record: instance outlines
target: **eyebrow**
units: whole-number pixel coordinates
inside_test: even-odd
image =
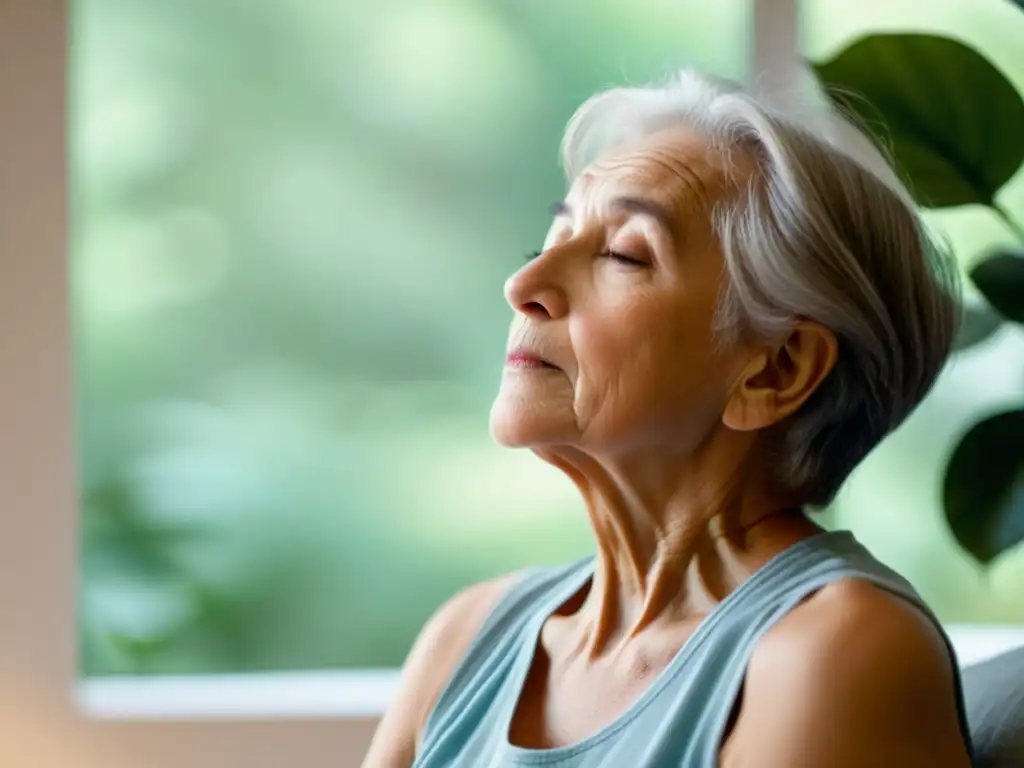
[[[610,208],[617,211],[633,214],[647,216],[654,219],[670,232],[674,230],[675,222],[673,216],[667,208],[650,199],[632,196],[621,196],[613,199],[610,203]],[[566,216],[572,218],[573,214],[571,207],[565,201],[558,201],[551,206],[551,215],[556,216]]]

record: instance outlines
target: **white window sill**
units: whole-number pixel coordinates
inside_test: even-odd
[[[188,719],[315,719],[345,717],[378,717],[386,710],[398,683],[399,671],[390,669],[363,669],[340,671],[322,671],[181,677],[144,677],[104,678],[80,681],[76,687],[76,699],[80,709],[88,715],[105,719],[177,720]]]
[[[398,681],[398,670],[380,669],[376,670],[324,671],[187,677],[111,678],[81,681],[76,687],[76,699],[81,710],[91,717],[116,720],[313,719],[380,716],[388,706]],[[996,627],[957,625],[947,628],[962,665],[967,666],[1024,644],[1024,627]]]

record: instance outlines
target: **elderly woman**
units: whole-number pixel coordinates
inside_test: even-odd
[[[686,71],[664,88],[612,90],[589,99],[571,120],[561,148],[570,186],[541,249],[506,282],[506,296],[515,313],[500,390],[491,413],[491,434],[504,446],[525,447],[563,471],[583,495],[596,541],[596,555],[567,565],[534,569],[471,586],[448,601],[426,625],[405,663],[399,694],[378,729],[365,764],[368,768],[543,766],[547,768],[643,768],[724,766],[864,768],[870,766],[961,768],[971,760],[955,654],[939,623],[906,581],[872,557],[849,531],[824,532],[805,510],[829,503],[852,470],[926,395],[947,358],[959,320],[955,272],[930,243],[906,194],[800,122],[729,84]]]

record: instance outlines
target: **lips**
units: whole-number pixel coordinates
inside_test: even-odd
[[[537,354],[521,349],[517,349],[508,354],[506,358],[506,365],[513,368],[532,369],[530,368],[540,369],[544,368],[558,370],[556,366]]]

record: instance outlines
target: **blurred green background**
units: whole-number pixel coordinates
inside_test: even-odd
[[[397,666],[426,616],[458,587],[495,573],[582,556],[592,548],[581,504],[567,481],[527,453],[498,449],[488,440],[487,413],[501,367],[509,313],[501,283],[543,239],[550,204],[565,190],[555,154],[563,125],[578,103],[603,86],[647,81],[687,62],[739,79],[749,70],[750,8],[744,0],[299,0],[76,0],[72,33],[72,290],[76,346],[81,505],[80,648],[84,676]],[[1024,551],[1016,550],[983,572],[958,550],[942,519],[938,499],[941,468],[958,435],[981,414],[1020,398],[1024,338],[1010,327],[957,360],[917,415],[868,459],[828,514],[829,524],[852,528],[875,553],[905,574],[948,622],[1024,622]],[[857,2],[804,2],[805,53],[819,58],[867,30],[918,29],[956,34],[980,48],[1024,90],[1024,16],[1002,0],[874,0]],[[928,215],[966,255],[1007,239],[1001,225],[983,212],[965,209]],[[1024,203],[1024,180],[1016,179],[1005,194]]]

